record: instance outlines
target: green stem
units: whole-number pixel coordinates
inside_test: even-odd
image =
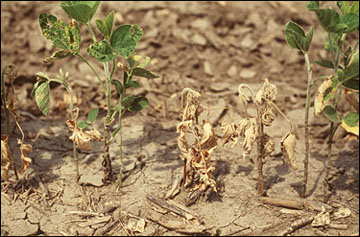
[[[311,100],[311,96],[312,78],[312,67],[307,53],[304,54],[308,74],[307,89],[306,97],[305,114],[305,148],[304,169],[303,183],[302,190],[302,197],[305,198],[306,194],[306,189],[308,177],[308,173],[309,153],[309,131],[308,127],[309,119],[309,112]]]
[[[95,35],[90,25],[90,23],[87,23],[86,25],[89,32],[94,42],[97,42]]]
[[[111,81],[110,83],[111,79],[110,76],[108,63],[107,62],[102,65],[104,65],[104,69],[106,78],[106,92],[107,110],[107,122],[110,122],[111,118]]]
[[[76,178],[77,182],[79,181],[80,177],[79,169],[78,158],[77,148],[75,142],[73,142],[73,155],[75,163],[76,171]],[[73,95],[73,91],[69,83],[68,82],[66,86],[70,96],[70,106],[71,116],[73,120],[76,119],[74,114],[73,111],[74,104]]]
[[[78,53],[77,55],[79,55],[82,60],[87,64],[96,76],[104,92],[106,91],[106,89],[103,82],[100,77],[99,75],[94,68],[90,63],[82,54]]]

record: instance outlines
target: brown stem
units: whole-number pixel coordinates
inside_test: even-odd
[[[106,120],[104,123],[104,140],[103,153],[102,151],[103,160],[102,164],[104,168],[104,175],[103,180],[102,180],[104,184],[109,184],[113,182],[112,172],[112,168],[110,156],[109,151],[110,143],[108,138],[110,133],[109,128],[110,124],[106,123],[108,122]]]
[[[261,119],[259,119],[260,127],[259,125],[259,129],[260,135],[259,133],[258,141],[257,145],[258,149],[257,163],[258,169],[258,192],[260,196],[265,196],[264,188],[264,184],[263,165],[263,160],[265,152],[264,146],[265,142],[265,136]]]

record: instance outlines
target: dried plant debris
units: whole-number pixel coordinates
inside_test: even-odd
[[[335,91],[332,87],[332,81],[331,77],[330,77],[323,81],[323,83],[319,86],[318,90],[315,95],[314,102],[314,109],[315,115],[317,115],[324,109],[325,105],[330,97],[331,94]]]
[[[296,138],[295,135],[290,132],[289,132],[282,138],[281,143],[282,157],[285,163],[290,165],[295,171],[297,168],[295,164],[295,154],[294,156],[295,150],[294,152]]]
[[[100,141],[102,138],[102,136],[98,130],[94,129],[88,131],[84,131],[80,128],[79,128],[77,123],[76,120],[67,120],[66,123],[69,128],[73,133],[69,138],[70,139],[75,143],[78,148],[86,150],[91,150],[91,141]]]
[[[13,159],[8,143],[8,135],[1,135],[1,180],[4,181],[8,181],[9,179],[9,174],[10,164],[12,163]]]
[[[259,108],[262,121],[262,123],[266,126],[270,126],[274,120],[276,116],[274,111],[274,107],[272,106],[272,102],[274,102],[276,98],[277,90],[276,86],[272,84],[270,84],[267,78],[266,78],[263,85],[259,91],[257,93],[255,98],[255,102],[261,107]]]
[[[31,164],[32,160],[30,157],[26,156],[25,152],[32,152],[32,146],[29,144],[23,144],[23,141],[19,139],[18,139],[17,143],[20,144],[21,159],[22,165],[21,169],[19,170],[19,174],[23,174],[29,165]]]
[[[183,109],[182,120],[177,127],[177,133],[179,133],[178,142],[178,146],[181,152],[180,158],[185,161],[184,166],[184,176],[185,186],[188,186],[194,183],[195,175],[199,175],[199,184],[192,187],[192,191],[197,189],[204,191],[209,185],[216,193],[216,182],[212,178],[212,173],[215,169],[211,164],[211,155],[217,147],[217,139],[213,131],[210,123],[204,122],[202,130],[202,136],[200,136],[198,127],[195,123],[199,114],[200,103],[198,99],[201,95],[197,92],[189,88],[185,88],[182,93],[182,95],[186,94],[185,108]],[[193,144],[190,145],[187,137],[187,133],[191,133],[195,140]],[[183,106],[183,96],[181,102]]]

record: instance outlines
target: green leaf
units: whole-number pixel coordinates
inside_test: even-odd
[[[315,9],[319,8],[319,1],[310,1],[307,5],[306,7],[309,9]]]
[[[338,24],[343,24],[347,27],[344,29],[344,33],[349,33],[357,29],[359,25],[359,16],[353,13],[349,13],[344,15],[340,18],[340,23]]]
[[[41,111],[44,115],[47,115],[49,111],[50,107],[50,91],[49,82],[45,82],[41,84],[35,89],[35,99],[38,106]]]
[[[151,60],[151,58],[147,56],[145,56],[145,59],[141,62],[143,63],[139,64],[138,68],[139,66],[139,68],[143,68],[149,64]]]
[[[308,50],[310,46],[312,38],[313,32],[313,26],[310,30],[309,32],[305,37],[305,33],[302,27],[297,24],[297,23],[290,21],[285,26],[285,38],[289,46],[301,50],[305,54]]]
[[[323,111],[328,120],[330,120],[332,122],[336,123],[340,123],[341,121],[337,112],[334,107],[331,106],[331,105],[327,105],[325,106]]]
[[[99,19],[95,20],[97,21],[95,22],[97,27],[100,32],[106,39],[110,38],[112,31],[113,24],[114,18],[114,11],[111,11],[106,17],[103,21]]]
[[[90,124],[94,124],[93,123],[96,119],[99,112],[99,109],[97,108],[95,108],[91,110],[88,114],[87,119],[90,123]]]
[[[359,17],[359,1],[354,1],[351,7],[350,12],[351,13],[357,14]]]
[[[127,109],[131,106],[135,99],[136,98],[135,95],[132,94],[122,99],[121,103],[124,108]]]
[[[357,78],[354,78],[344,81],[341,83],[343,87],[345,87],[347,89],[359,92],[359,79]]]
[[[111,84],[115,85],[115,87],[119,95],[122,95],[124,91],[124,87],[122,83],[119,81],[115,79],[112,79],[111,82]]]
[[[143,32],[141,28],[137,25],[122,25],[118,27],[117,27],[112,34],[110,40],[110,45],[114,48],[112,49],[116,50],[119,55],[126,58],[130,56],[131,55],[135,54],[136,44],[141,38],[143,34]]]
[[[356,127],[358,122],[359,122],[359,115],[358,113],[350,112],[349,113],[345,115],[342,119],[342,121],[344,121],[348,126],[352,127]]]
[[[160,77],[147,70],[143,68],[141,68],[137,67],[133,69],[133,75],[142,77],[147,78],[151,78],[151,79]]]
[[[140,83],[136,81],[132,80],[129,80],[125,85],[126,88],[128,88],[132,87],[137,88],[141,87]]]
[[[339,46],[339,42],[341,38],[342,34],[340,33],[330,33],[325,36],[325,42],[324,47],[327,51],[328,50],[335,52],[338,50]],[[332,49],[329,39],[329,35],[330,35],[332,42],[331,40],[332,45]]]
[[[334,10],[330,8],[326,9],[315,8],[311,8],[310,10],[315,12],[319,21],[321,26],[328,32],[337,32],[336,26],[340,21],[340,17],[338,13]]]
[[[104,40],[100,42],[94,42],[87,48],[87,52],[90,56],[94,57],[100,62],[107,62],[112,60],[117,57],[115,51],[114,53],[111,47],[106,41],[107,40]]]
[[[359,76],[359,51],[357,51],[353,56],[353,58],[351,64],[351,65],[346,68],[345,68],[343,77],[340,79],[341,81],[348,80],[354,78],[358,78]]]
[[[149,104],[149,103],[146,97],[137,97],[132,103],[130,107],[127,109],[131,112],[137,112],[147,108]]]
[[[80,120],[78,124],[78,128],[83,129],[87,128],[88,126],[88,125],[85,121],[81,120]]]
[[[41,72],[36,72],[38,73],[34,74],[40,78],[42,78],[46,80],[50,80],[50,79],[46,74]]]
[[[42,33],[44,37],[51,40],[55,46],[65,50],[74,55],[78,53],[80,49],[80,29],[77,23],[73,22],[69,24],[59,20],[55,16],[44,13],[39,15],[39,22]]]
[[[69,16],[78,21],[86,24],[89,23],[92,18],[96,12],[99,6],[100,2],[101,1],[65,1],[60,4],[63,9]]]
[[[344,15],[350,12],[350,7],[351,9],[349,2],[347,1],[337,1],[336,4],[341,11],[343,15]]]
[[[135,61],[132,57],[129,57],[127,60],[131,69],[132,68],[134,67],[136,62]]]
[[[321,66],[328,68],[334,68],[332,61],[326,60],[314,60],[314,64],[315,63]]]

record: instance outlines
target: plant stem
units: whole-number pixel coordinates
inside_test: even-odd
[[[95,35],[90,25],[90,23],[87,23],[86,25],[89,32],[94,42],[97,42]]]
[[[119,122],[118,120],[119,128],[119,135],[120,139],[119,143],[120,159],[120,166],[119,183],[119,187],[123,186],[122,185],[122,179],[124,166],[123,159],[122,141],[122,113],[123,115],[121,103],[122,99],[122,97],[120,94],[120,99],[119,106],[120,104],[119,117]]]
[[[263,165],[263,161],[265,152],[264,151],[265,137],[263,124],[260,117],[259,119],[258,117],[259,125],[259,133],[258,141],[257,145],[258,149],[257,163],[258,169],[258,192],[260,196],[264,196],[265,195],[264,188],[264,184]]]
[[[10,119],[9,110],[7,109],[6,92],[5,81],[4,76],[6,68],[11,66],[11,64],[9,64],[5,66],[4,67],[1,74],[1,95],[2,103],[4,108],[6,124],[6,133],[8,134],[8,138],[10,141]]]
[[[306,194],[306,188],[308,177],[309,147],[309,136],[308,123],[310,104],[311,95],[312,79],[312,69],[309,58],[307,53],[304,54],[308,75],[306,101],[305,110],[305,150],[304,169],[304,173],[302,191],[302,197],[305,198]]]
[[[106,88],[105,92],[107,105],[107,115],[104,122],[104,137],[103,158],[103,167],[105,168],[104,173],[104,180],[103,178],[104,183],[112,183],[113,179],[112,174],[112,168],[110,156],[109,152],[110,146],[110,140],[111,132],[110,134],[111,115],[111,90],[110,83],[111,80],[109,72],[108,64],[107,62],[103,64],[104,66],[105,75],[106,79]]]
[[[104,84],[100,77],[96,71],[90,63],[82,54],[78,53],[78,54],[83,61],[87,64],[96,76],[104,92],[106,91],[105,85]]]
[[[77,148],[75,142],[73,142],[73,155],[75,163],[76,171],[76,177],[77,183],[80,179],[80,175],[79,170],[78,159]],[[73,120],[76,119],[74,114],[73,111],[73,92],[71,87],[69,83],[68,82],[66,86],[70,95],[70,106],[71,116]]]

